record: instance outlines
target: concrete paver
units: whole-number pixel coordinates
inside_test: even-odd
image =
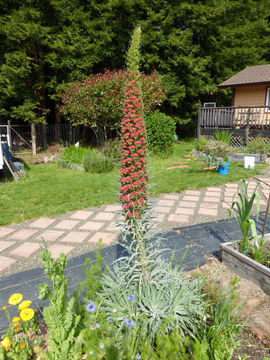
[[[40,218],[31,223],[30,226],[33,227],[42,229],[46,228],[51,225],[51,224],[55,222],[55,219],[46,218],[42,217],[43,218]]]
[[[37,243],[27,242],[25,242],[11,252],[10,254],[14,256],[15,255],[21,257],[29,258],[32,255],[40,248],[40,245]]]

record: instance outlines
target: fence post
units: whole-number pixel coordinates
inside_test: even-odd
[[[12,151],[12,145],[11,130],[11,122],[12,121],[8,120],[8,124],[7,133],[9,141],[8,140],[8,145],[11,151]]]
[[[197,138],[200,139],[201,133],[201,109],[198,109],[198,117],[197,132]]]
[[[42,125],[43,141],[43,150],[46,151],[47,149],[47,125],[45,124]]]
[[[244,143],[245,141],[245,146],[249,145],[248,144],[249,127],[249,125],[251,112],[251,108],[249,106],[248,110],[246,123],[245,134]]]

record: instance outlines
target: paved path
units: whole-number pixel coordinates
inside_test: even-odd
[[[120,205],[103,205],[65,214],[54,218],[42,218],[0,228],[0,276],[6,275],[37,267],[41,265],[39,254],[42,243],[45,243],[55,259],[62,251],[70,258],[86,253],[96,248],[98,240],[102,237],[104,246],[109,246],[117,240],[121,218]],[[228,218],[228,211],[237,188],[238,183],[229,183],[222,186],[210,187],[196,191],[188,190],[178,194],[164,194],[152,200],[154,213],[158,216],[156,220],[160,228],[167,232],[177,227],[202,223]],[[270,188],[260,184],[258,189],[260,196],[260,210],[265,210]],[[269,166],[259,178],[270,184],[270,170]],[[252,193],[258,182],[253,179],[249,181],[249,194]]]

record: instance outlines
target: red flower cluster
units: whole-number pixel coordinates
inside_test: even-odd
[[[146,184],[148,180],[146,169],[146,131],[142,111],[143,113],[143,104],[141,91],[137,84],[137,76],[132,73],[128,73],[129,81],[126,87],[124,104],[123,108],[124,114],[121,124],[122,135],[121,138],[122,141],[121,146],[121,176],[120,197],[126,220],[135,217],[140,217],[147,204],[146,189]]]

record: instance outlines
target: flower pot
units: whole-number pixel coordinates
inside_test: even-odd
[[[229,242],[221,244],[220,249],[220,256],[223,262],[228,268],[241,277],[247,279],[251,281],[261,288],[266,294],[270,295],[270,268],[263,265],[255,261],[249,257],[238,251],[238,242],[234,243],[232,242]],[[264,238],[266,242],[270,241],[270,234],[265,234]]]
[[[229,162],[225,162],[225,166],[222,166],[221,162],[218,167],[218,173],[221,175],[226,175],[228,174],[229,166]]]

